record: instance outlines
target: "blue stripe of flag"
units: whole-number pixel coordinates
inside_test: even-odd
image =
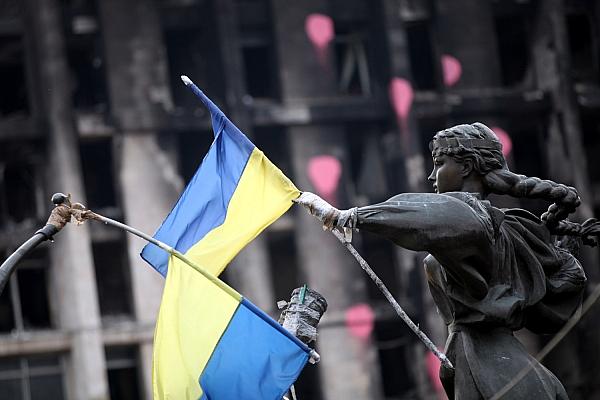
[[[308,359],[310,349],[251,303],[243,299],[213,353],[199,379],[203,392],[202,400],[234,399],[255,400],[280,400],[293,382],[297,379]]]
[[[223,223],[225,219],[228,206],[250,156],[255,147],[239,129],[198,89],[211,113],[215,139],[201,165],[172,210],[153,237],[167,244],[184,253],[203,238],[206,234]],[[144,247],[141,254],[142,258],[152,265],[158,272],[165,276],[167,271],[169,254],[151,243]]]

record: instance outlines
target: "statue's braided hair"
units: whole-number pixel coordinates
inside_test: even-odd
[[[553,202],[541,218],[552,234],[563,235],[581,236],[586,244],[594,244],[590,236],[598,235],[598,224],[594,221],[581,224],[565,221],[569,214],[573,213],[581,203],[579,196],[575,188],[547,180],[516,174],[509,170],[502,152],[502,146],[493,131],[482,123],[474,123],[455,126],[441,131],[436,134],[431,144],[431,149],[434,156],[442,154],[450,156],[460,162],[469,159],[473,162],[474,170],[482,176],[485,189],[488,193],[503,194],[519,197],[542,199]]]

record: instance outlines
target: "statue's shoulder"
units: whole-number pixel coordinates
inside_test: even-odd
[[[493,240],[497,237],[500,227],[504,220],[505,216],[504,211],[493,206],[492,206],[490,202],[486,200],[482,200],[477,196],[468,192],[448,192],[443,194],[462,201],[470,207],[478,217],[485,227],[489,239]]]
[[[479,198],[479,197],[469,192],[466,192],[459,191],[455,192],[446,192],[441,195],[443,195],[452,197],[460,200],[466,203],[471,206],[474,204],[478,203],[482,203],[482,202]]]
[[[470,204],[478,199],[470,193],[464,192],[447,192],[439,194],[437,193],[407,193],[401,193],[393,196],[386,201],[389,202],[405,202],[420,203],[418,202],[427,203],[451,203],[455,204],[462,203]]]

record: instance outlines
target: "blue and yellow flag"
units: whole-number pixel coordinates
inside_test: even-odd
[[[181,260],[171,256],[154,339],[153,370],[153,385],[154,399],[249,400],[281,400],[288,388],[295,382],[309,358],[310,349],[251,303],[220,281],[215,282],[206,278]]]
[[[153,237],[173,247],[213,274],[218,275],[241,249],[257,236],[260,232],[290,208],[292,201],[301,194],[294,185],[224,114],[215,104],[188,79],[186,83],[210,110],[215,139],[201,165],[173,209]],[[153,244],[148,244],[142,251],[142,257],[165,277],[168,267],[168,254]]]
[[[190,266],[151,244],[142,249],[142,257],[167,278],[155,332],[153,364],[153,390],[155,399],[280,399],[297,378],[308,359],[310,349],[269,317],[216,277],[240,250],[291,206],[300,191],[246,137],[190,80],[184,81],[210,110],[215,139],[203,162],[173,209],[154,236],[184,254],[196,267]]]

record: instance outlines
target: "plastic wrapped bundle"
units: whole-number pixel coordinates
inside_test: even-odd
[[[317,326],[322,316],[327,309],[327,302],[324,297],[317,292],[305,286],[293,290],[289,303],[282,302],[284,307],[280,317],[279,322],[283,327],[300,340],[311,347],[314,346],[317,336]]]

